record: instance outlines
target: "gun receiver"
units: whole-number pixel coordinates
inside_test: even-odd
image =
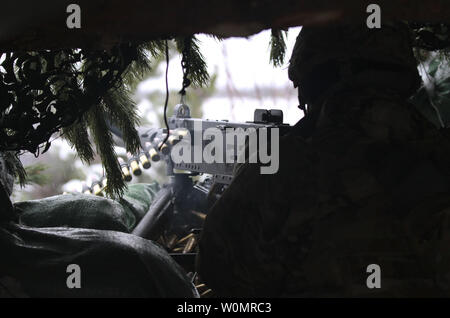
[[[231,182],[236,161],[230,163],[225,157],[231,148],[234,155],[243,150],[238,148],[245,147],[246,139],[243,144],[236,143],[234,139],[226,138],[226,132],[230,129],[240,129],[246,133],[250,129],[256,130],[263,128],[267,129],[278,128],[281,136],[290,130],[289,124],[283,124],[283,114],[281,110],[271,110],[259,109],[255,110],[253,122],[238,123],[225,120],[204,120],[190,117],[190,111],[188,105],[180,104],[176,106],[174,116],[169,118],[169,137],[166,144],[161,144],[167,133],[166,129],[139,128],[138,131],[143,145],[143,149],[148,151],[149,145],[151,150],[161,152],[161,156],[165,159],[169,166],[168,175],[173,175],[174,171],[187,171],[193,174],[200,174],[204,173],[213,175],[214,182],[224,184],[228,184]],[[211,128],[217,128],[222,132],[223,158],[220,162],[208,162],[201,158],[201,161],[194,160],[192,152],[190,162],[174,162],[170,155],[170,149],[178,143],[182,141],[186,142],[186,136],[190,136],[190,142],[191,150],[200,145],[194,145],[197,136],[201,136],[196,140],[201,142],[201,149],[203,149],[213,140],[209,139],[203,140],[204,132]]]

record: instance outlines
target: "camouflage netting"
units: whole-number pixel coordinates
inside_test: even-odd
[[[112,140],[106,128],[105,118],[130,126],[126,133],[128,137],[126,141],[128,150],[136,151],[139,145],[137,133],[133,126],[137,123],[133,104],[127,97],[123,82],[124,76],[136,73],[132,66],[136,64],[145,67],[142,55],[142,46],[123,44],[115,47],[108,51],[92,51],[80,49],[48,50],[29,52],[1,52],[0,69],[0,150],[17,152],[26,150],[37,155],[50,147],[52,135],[66,127],[65,136],[77,150],[82,160],[88,161],[94,158],[86,128],[91,127],[94,139],[101,155],[111,182],[110,192],[119,194],[124,185],[117,165],[114,161],[113,151],[106,145]]]
[[[139,123],[136,106],[130,95],[130,91],[150,69],[150,58],[159,59],[165,52],[165,40],[155,40],[145,43],[134,44],[125,42],[104,50],[75,49],[45,50],[25,52],[0,52],[0,151],[10,151],[14,152],[29,151],[37,156],[50,148],[52,138],[57,138],[59,133],[75,148],[80,158],[85,162],[90,162],[95,157],[91,141],[95,144],[97,152],[101,157],[109,185],[106,190],[109,196],[122,196],[125,186],[115,152],[113,139],[107,124],[112,123],[121,130],[127,151],[133,154],[137,152],[141,146],[136,127]],[[187,78],[195,85],[204,85],[210,79],[195,36],[175,38],[178,49],[189,54],[189,58],[186,62],[190,70]],[[21,169],[20,161],[16,161],[17,171]],[[17,174],[24,182],[24,174]]]
[[[319,53],[329,57],[313,65],[307,64],[304,69],[294,69],[300,64],[293,64],[290,73],[298,72],[305,75],[298,83],[302,96],[309,97],[316,114],[300,121],[293,133],[280,140],[280,168],[276,175],[261,175],[258,165],[249,164],[242,166],[232,184],[208,214],[202,235],[198,263],[200,275],[218,295],[230,296],[450,296],[450,248],[448,222],[450,210],[450,142],[407,101],[407,93],[412,94],[417,86],[418,75],[407,38],[394,28],[373,31],[348,28],[344,36],[323,40],[324,29],[319,30],[311,47],[307,41],[295,47],[304,46],[311,55],[299,55],[311,59],[320,59]],[[351,73],[346,73],[348,82],[324,72],[324,82],[329,84],[310,91],[308,81],[320,78],[321,65],[333,59],[334,49],[345,45],[362,59],[366,59],[365,64],[346,58]],[[380,264],[382,289],[367,289],[368,264]],[[308,34],[308,39],[314,39],[314,30],[304,28],[299,39]],[[369,48],[381,54],[379,63]],[[326,31],[333,35],[341,31],[333,28]],[[314,51],[314,43],[320,43],[320,51]],[[345,39],[362,39],[356,43]]]
[[[2,54],[0,78],[0,109],[2,116],[0,136],[0,150],[27,150],[33,153],[37,152],[40,145],[49,141],[51,135],[63,127],[67,127],[79,119],[91,106],[99,103],[108,90],[119,84],[122,74],[128,65],[132,62],[134,57],[130,53],[136,48],[123,46],[110,53],[104,52],[93,52],[82,50],[43,51],[37,52],[7,52]]]

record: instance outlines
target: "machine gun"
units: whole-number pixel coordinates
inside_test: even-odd
[[[235,160],[238,153],[248,146],[250,136],[246,135],[245,143],[236,143],[234,138],[227,138],[228,129],[237,129],[254,132],[263,129],[270,133],[263,138],[268,138],[272,129],[277,128],[280,136],[287,133],[291,129],[289,125],[283,123],[283,114],[281,110],[271,110],[257,109],[254,113],[254,121],[242,123],[191,118],[189,106],[180,104],[175,107],[174,115],[168,119],[168,130],[164,128],[138,128],[141,144],[141,151],[136,154],[128,154],[127,160],[119,160],[125,181],[131,181],[133,175],[139,176],[143,169],[151,168],[151,162],[165,161],[170,182],[158,192],[147,213],[134,229],[133,234],[152,240],[157,241],[167,249],[174,259],[188,271],[193,271],[197,238],[209,208],[220,196],[233,179],[233,172],[238,161],[225,158],[231,149]],[[220,144],[224,147],[219,162],[212,162],[202,157],[200,161],[190,160],[179,162],[174,161],[172,153],[183,142],[191,152],[186,158],[195,159],[195,147],[203,149],[216,138],[221,139]],[[84,191],[99,194],[107,185],[107,180],[103,179],[93,183],[91,188]],[[210,128],[214,128],[221,133],[213,138],[200,138],[200,146],[195,136],[203,136]],[[124,146],[120,130],[110,125],[110,130],[115,136],[115,141],[118,146]],[[246,154],[250,155],[247,148]]]

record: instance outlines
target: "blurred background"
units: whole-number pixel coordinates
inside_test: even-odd
[[[297,91],[288,78],[288,62],[297,36],[301,28],[290,28],[286,42],[287,46],[285,64],[276,68],[269,63],[270,49],[270,29],[248,38],[232,38],[221,40],[205,35],[198,35],[201,51],[205,58],[211,78],[210,84],[203,88],[187,88],[187,103],[191,108],[191,116],[206,119],[237,121],[241,122],[253,120],[253,113],[256,108],[283,109],[285,122],[293,125],[304,115],[298,107]],[[28,153],[22,154],[21,159],[28,172],[30,183],[23,188],[16,185],[12,200],[18,201],[42,198],[68,192],[81,192],[84,184],[90,185],[93,180],[100,178],[104,173],[98,157],[89,166],[82,163],[64,139],[58,138],[52,142],[50,150],[37,158]],[[139,108],[142,126],[164,127],[163,110],[165,95],[165,60],[152,61],[152,69],[141,82],[135,83],[133,97]],[[171,48],[168,78],[170,91],[168,116],[172,115],[173,107],[180,102],[179,92],[182,82],[181,55]],[[164,162],[153,164],[150,170],[144,170],[140,177],[134,177],[132,182],[150,182],[155,180],[161,183],[166,182]],[[118,155],[124,155],[124,149],[116,148]]]

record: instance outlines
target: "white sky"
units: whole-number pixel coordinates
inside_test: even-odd
[[[253,119],[253,111],[257,108],[275,108],[284,110],[285,123],[295,124],[303,115],[298,108],[297,92],[288,78],[287,72],[288,62],[297,36],[301,28],[291,28],[288,33],[286,62],[284,66],[275,68],[269,62],[270,50],[269,46],[270,36],[270,31],[264,31],[247,39],[243,38],[231,38],[223,41],[219,41],[206,35],[199,35],[200,49],[206,60],[210,74],[216,72],[218,76],[216,85],[218,91],[233,92],[228,95],[209,98],[203,106],[204,119],[227,119],[239,121],[248,121]],[[160,65],[162,77],[150,79],[141,83],[138,88],[138,94],[146,94],[156,91],[165,92],[164,70],[165,62]],[[178,90],[181,88],[182,76],[179,56],[170,60],[168,80],[170,89]],[[247,98],[238,93],[243,91],[252,91],[261,96],[260,98]],[[279,89],[278,95],[264,94],[264,88]],[[143,110],[148,106],[148,101],[144,101],[140,106]]]

